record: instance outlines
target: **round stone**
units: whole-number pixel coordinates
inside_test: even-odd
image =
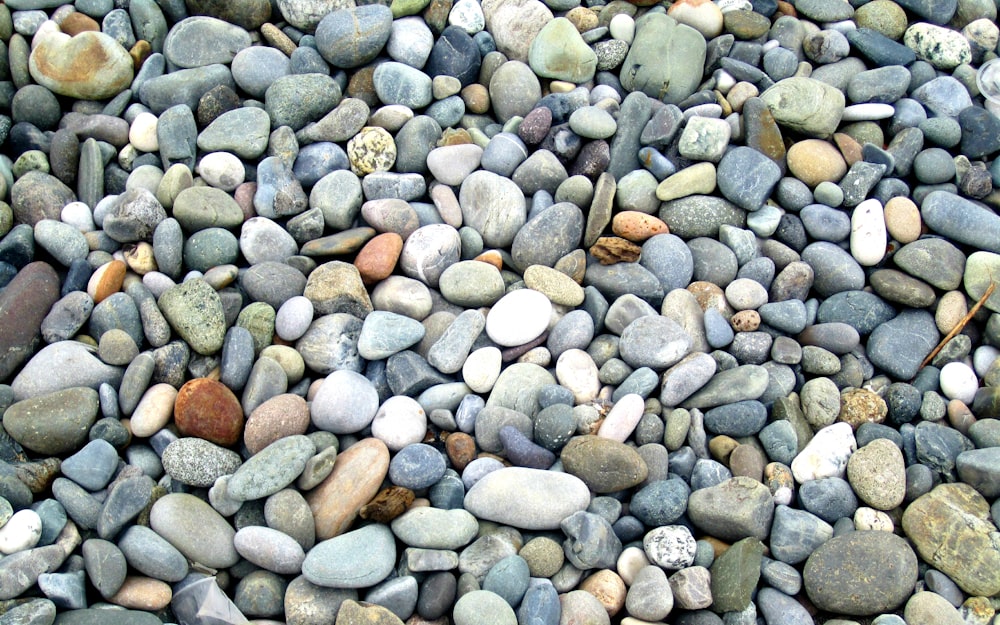
[[[544,294],[531,289],[520,289],[509,293],[494,304],[486,318],[486,332],[495,343],[502,346],[515,346],[527,343],[541,335],[548,326],[553,304]]]

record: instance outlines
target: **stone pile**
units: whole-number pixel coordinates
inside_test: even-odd
[[[635,0],[402,0],[361,5],[352,0],[6,0],[0,17],[0,624],[181,623],[602,625],[995,624],[1000,584],[1000,294],[994,290],[1000,267],[1000,107],[981,95],[976,70],[998,54],[995,0]]]

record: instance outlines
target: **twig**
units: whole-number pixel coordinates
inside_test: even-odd
[[[923,361],[918,368],[918,371],[922,369],[933,360],[933,359],[943,348],[948,342],[963,330],[965,326],[974,316],[992,294],[996,287],[996,282],[991,282],[984,293],[970,310],[940,342]]]

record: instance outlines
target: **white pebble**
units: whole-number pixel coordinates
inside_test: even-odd
[[[488,346],[476,350],[470,354],[463,365],[462,372],[464,382],[474,393],[487,393],[491,391],[500,374],[502,365],[502,352],[496,347]]]
[[[978,376],[984,377],[993,363],[1000,354],[1000,350],[992,346],[986,345],[982,345],[975,350],[973,357],[974,368]]]
[[[600,391],[599,370],[592,358],[587,352],[580,349],[568,349],[559,356],[556,365],[556,376],[559,384],[571,391],[577,404],[587,403],[594,400]]]
[[[622,551],[616,562],[616,570],[618,574],[627,585],[631,585],[637,573],[643,568],[650,565],[650,561],[646,556],[645,552],[637,547],[628,547]]]
[[[281,339],[288,341],[296,340],[305,334],[313,320],[314,308],[312,302],[304,296],[296,296],[289,299],[280,306],[275,316],[275,331]]]
[[[795,480],[800,484],[809,481],[829,477],[844,477],[848,461],[853,452],[858,448],[852,426],[845,422],[837,422],[819,430],[805,447],[792,461],[791,468]]]
[[[889,516],[886,512],[863,506],[856,509],[853,519],[856,531],[868,530],[892,532],[894,529],[894,524]]]
[[[233,154],[226,152],[214,152],[205,155],[197,165],[197,172],[208,185],[227,191],[232,191],[245,181],[245,168],[241,160]]]
[[[891,104],[875,103],[863,103],[847,106],[844,110],[842,121],[846,122],[863,121],[876,121],[892,117],[895,112],[894,108]]]
[[[671,525],[658,527],[648,532],[643,538],[643,548],[650,561],[666,569],[681,569],[690,566],[694,561],[697,548],[696,542],[688,528],[680,525]]]
[[[725,290],[726,299],[729,303],[736,311],[749,310],[755,310],[760,307],[768,301],[768,292],[758,281],[747,278],[737,278],[728,285]]]
[[[38,543],[42,532],[42,524],[39,515],[31,509],[22,509],[15,513],[0,530],[0,553],[7,555],[30,549]]]
[[[474,35],[485,28],[485,19],[483,10],[479,2],[475,0],[458,0],[453,6],[449,14],[449,24],[462,28],[468,35]]]
[[[488,336],[498,345],[505,347],[519,346],[529,342],[541,335],[548,327],[552,311],[552,304],[545,295],[537,291],[525,288],[510,292],[497,301],[488,313],[485,328]]]
[[[612,18],[609,24],[609,29],[611,36],[615,39],[621,40],[630,45],[634,39],[635,29],[635,20],[630,16],[623,13],[619,13]]]
[[[90,232],[96,230],[92,212],[89,206],[82,202],[76,201],[69,203],[63,207],[60,216],[61,221],[77,228],[82,232]]]
[[[616,402],[608,414],[597,433],[598,436],[615,440],[624,443],[634,430],[644,414],[645,402],[642,396],[634,393],[625,395]]]
[[[177,394],[177,389],[166,383],[158,383],[146,390],[135,409],[131,418],[131,429],[134,436],[145,438],[150,437],[167,425],[173,413],[174,404]]]
[[[383,441],[390,450],[397,451],[408,445],[421,442],[426,434],[427,422],[425,411],[417,401],[409,397],[403,396],[394,396],[385,401],[378,410],[371,424],[372,436]]]
[[[118,195],[107,195],[98,202],[93,211],[93,218],[97,227],[102,227],[104,217],[112,208],[117,201]]]
[[[852,255],[861,266],[875,266],[885,257],[887,234],[883,207],[880,201],[873,198],[861,202],[853,211],[851,221],[850,251]]]
[[[975,371],[969,366],[962,362],[952,362],[945,365],[941,370],[939,376],[939,381],[943,394],[950,399],[957,399],[971,406],[979,386],[979,381]]]
[[[147,112],[143,112],[136,116],[131,125],[129,131],[129,142],[138,150],[144,152],[157,152],[159,149],[157,135],[158,118],[154,114]]]

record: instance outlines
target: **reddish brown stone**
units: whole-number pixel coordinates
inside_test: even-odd
[[[246,422],[244,433],[244,442],[249,452],[254,454],[280,438],[305,433],[310,423],[310,415],[308,405],[304,399],[295,394],[281,394],[269,399],[253,410]]]
[[[743,310],[734,314],[730,320],[731,325],[736,332],[751,332],[755,331],[759,328],[761,321],[759,313],[754,310]]]
[[[371,286],[390,276],[395,268],[403,247],[403,240],[401,236],[393,231],[377,235],[367,242],[358,253],[355,259],[354,264],[358,269],[365,284]]]
[[[111,295],[121,290],[124,280],[126,274],[127,266],[123,261],[117,260],[113,260],[103,265],[96,270],[91,277],[88,283],[88,293],[96,304],[99,303]]]
[[[97,22],[85,14],[78,12],[73,12],[66,16],[60,24],[61,31],[72,36],[85,31],[93,31],[100,32],[101,28]]]
[[[603,265],[609,265],[621,262],[637,262],[641,254],[641,247],[623,238],[617,237],[600,237],[594,245],[590,248],[589,252]]]
[[[223,446],[230,446],[235,444],[243,433],[244,419],[242,408],[238,399],[225,384],[206,378],[196,378],[184,384],[177,393],[174,406],[174,421],[181,435],[198,437]]]
[[[457,471],[461,472],[470,462],[476,458],[476,447],[474,438],[468,434],[461,432],[457,432],[449,435],[445,441],[446,451],[450,461]]]
[[[478,255],[474,260],[491,264],[499,270],[503,270],[503,257],[497,250],[487,250]]]
[[[5,382],[35,351],[41,340],[41,323],[54,303],[59,299],[59,278],[51,266],[44,262],[34,262],[23,267],[0,294],[0,382]]]
[[[852,166],[856,162],[862,160],[862,149],[859,143],[852,137],[843,133],[834,133],[833,139],[841,153],[848,167]]]
[[[849,423],[855,430],[863,424],[868,422],[875,423],[882,423],[887,415],[887,406],[885,401],[875,393],[867,389],[859,388],[852,388],[841,393],[841,408],[837,420]]]
[[[376,521],[382,523],[388,523],[405,512],[413,502],[415,498],[413,491],[407,488],[393,485],[382,490],[368,503],[362,506],[358,515],[363,519]]]
[[[256,192],[257,186],[256,182],[244,182],[235,189],[234,194],[234,198],[243,212],[245,220],[248,220],[257,215],[253,205],[253,198]]]

